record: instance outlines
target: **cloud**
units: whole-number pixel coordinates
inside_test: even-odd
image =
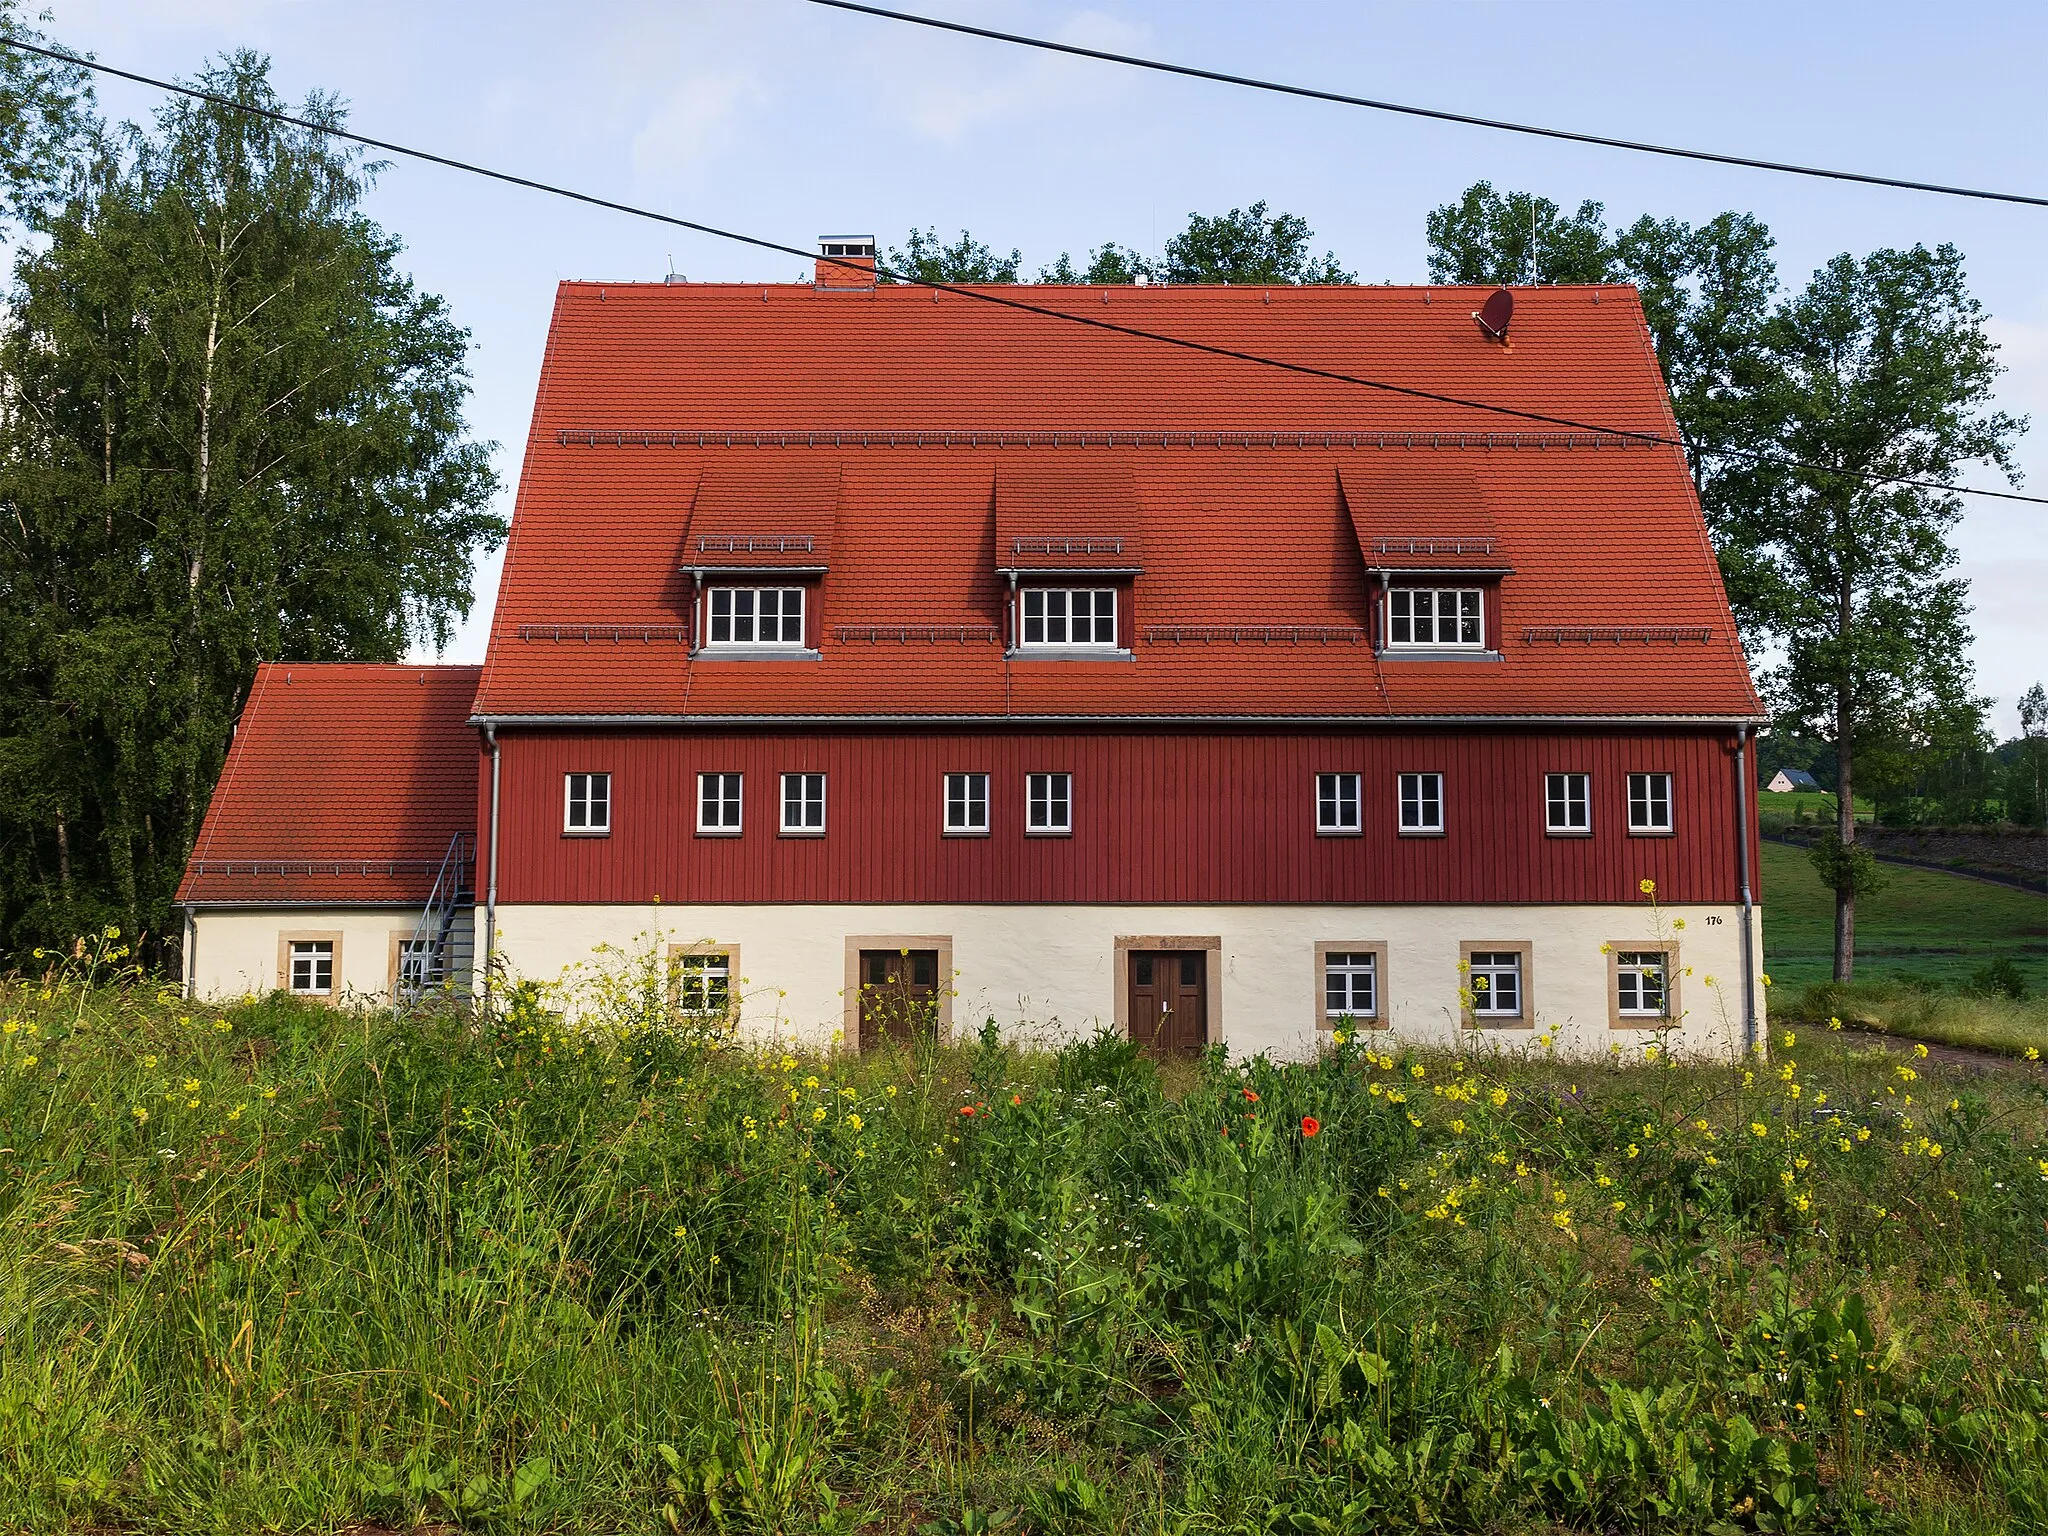
[[[904,90],[883,97],[896,100],[903,120],[919,135],[951,146],[994,125],[1059,115],[1128,98],[1135,83],[1129,71],[1115,65],[979,41],[926,35],[915,40],[899,39],[887,45],[886,57],[903,77]],[[1148,33],[1098,10],[1078,12],[1050,33],[1054,40],[1110,51],[1136,52]]]
[[[748,109],[765,103],[769,96],[751,70],[722,73],[703,73],[686,77],[660,102],[631,139],[628,154],[635,181],[655,188],[672,184],[679,174],[693,171],[718,150],[741,140],[741,121]]]

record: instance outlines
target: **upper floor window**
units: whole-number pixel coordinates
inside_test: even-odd
[[[604,834],[610,832],[610,804],[609,773],[585,773],[565,774],[565,833],[587,835]]]
[[[1672,776],[1668,773],[1630,773],[1628,777],[1629,830],[1635,833],[1667,833],[1673,830],[1672,811]]]
[[[1441,773],[1427,772],[1411,772],[1398,775],[1399,829],[1402,834],[1441,834],[1444,830],[1443,801],[1443,777]]]
[[[1057,835],[1072,833],[1071,775],[1067,773],[1032,773],[1027,775],[1027,832],[1036,835]]]
[[[804,640],[804,590],[800,587],[736,587],[720,586],[709,589],[708,644],[744,646],[758,645],[802,647]]]
[[[1026,646],[1115,648],[1117,641],[1117,594],[1114,588],[1026,588],[1021,592],[1022,644]]]
[[[699,801],[698,832],[712,834],[738,834],[742,829],[742,807],[743,775],[736,772],[699,773]]]
[[[1585,834],[1590,832],[1590,775],[1583,773],[1551,773],[1546,775],[1546,825],[1549,832],[1555,834]]]
[[[1480,647],[1483,643],[1482,601],[1479,589],[1391,588],[1388,593],[1387,642],[1390,647]]]
[[[989,828],[989,776],[985,773],[950,773],[945,775],[945,802],[944,829],[949,835],[987,835]]]
[[[784,835],[822,835],[825,829],[825,799],[826,777],[823,773],[798,773],[782,774],[782,807],[781,830]]]
[[[1344,835],[1362,833],[1361,810],[1361,775],[1354,773],[1323,773],[1317,775],[1317,831],[1319,835]]]

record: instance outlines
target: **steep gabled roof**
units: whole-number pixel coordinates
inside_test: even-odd
[[[564,284],[559,290],[476,713],[491,717],[796,718],[1746,718],[1759,711],[1682,453],[1612,433],[1676,434],[1635,293],[1623,286],[1523,290],[1507,346],[1486,338],[1471,318],[1487,291],[1449,288],[1030,288],[1031,301],[1174,336],[1610,429],[1600,434],[1268,368],[905,286],[826,292],[806,285]],[[729,478],[737,485],[837,485],[827,572],[819,579],[820,660],[690,658],[692,505]],[[1141,568],[1131,591],[1133,658],[1119,662],[1006,660],[1002,642],[1007,572]],[[1494,662],[1377,660],[1363,626],[1380,570],[1503,570]]]
[[[285,901],[295,904],[373,905],[424,901],[454,836],[475,830],[480,744],[467,720],[481,669],[474,666],[265,663],[258,670],[177,897],[179,904],[232,905]]]

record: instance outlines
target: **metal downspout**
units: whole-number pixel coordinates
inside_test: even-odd
[[[184,946],[185,996],[189,1000],[196,996],[196,980],[197,976],[196,947],[197,938],[196,911],[188,905],[184,910]]]
[[[1735,786],[1740,898],[1742,912],[1741,949],[1743,972],[1743,1024],[1745,1053],[1754,1052],[1758,1039],[1756,1003],[1756,965],[1754,949],[1753,889],[1749,821],[1749,788],[1748,752],[1749,726],[1737,727],[1735,763]]]
[[[491,1012],[494,975],[496,918],[498,882],[500,797],[500,749],[495,733],[495,721],[487,721],[483,728],[491,759],[490,800],[488,835],[488,880],[486,893],[482,996],[483,1011],[487,1017]]]

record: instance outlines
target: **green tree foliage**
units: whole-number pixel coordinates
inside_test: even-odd
[[[2038,681],[2018,701],[2021,735],[2003,751],[2003,792],[2005,817],[2022,825],[2037,827],[2048,825],[2048,693]]]
[[[0,349],[7,399],[0,421],[0,646],[11,659],[0,689],[0,892],[9,943],[60,937],[107,919],[160,934],[255,663],[262,657],[394,660],[414,642],[440,644],[468,605],[472,555],[502,538],[487,447],[465,439],[467,333],[396,267],[400,243],[359,211],[373,170],[320,135],[210,103],[180,100],[161,109],[150,132],[130,127],[95,154],[68,200],[44,220],[45,241],[19,258]],[[277,107],[264,60],[244,52],[202,74],[206,89],[254,107]],[[316,95],[300,111],[319,122],[339,122],[339,104]]]
[[[1434,209],[1427,217],[1428,271],[1431,282],[1455,284],[1598,283],[1616,280],[1616,253],[1606,231],[1603,204],[1583,201],[1576,213],[1566,217],[1555,202],[1523,192],[1499,192],[1483,180],[1469,187],[1457,202]]]
[[[1169,284],[1354,284],[1356,276],[1344,269],[1332,252],[1313,258],[1308,247],[1314,234],[1303,217],[1285,213],[1268,214],[1268,204],[1263,199],[1246,208],[1211,217],[1191,212],[1187,228],[1167,241],[1156,275]]]
[[[77,148],[93,132],[93,96],[86,70],[0,45],[0,218],[30,222],[58,196],[76,167]],[[0,36],[44,45],[48,39],[22,20],[18,0],[0,0]]]
[[[892,270],[925,282],[956,284],[1015,284],[1021,265],[1021,253],[1013,248],[1007,257],[998,256],[987,244],[974,239],[965,229],[950,247],[937,238],[934,229],[911,229],[905,249],[891,249],[885,262]]]
[[[2013,444],[2026,423],[1989,407],[1999,367],[1980,304],[1967,292],[1961,256],[1953,246],[1836,257],[1772,317],[1766,339],[1772,368],[1751,402],[1759,432],[1776,451],[1727,471],[1732,509],[1721,533],[1739,549],[1753,580],[1751,606],[1783,657],[1763,681],[1779,719],[1830,739],[1836,747],[1840,843],[1853,847],[1852,799],[1859,746],[1870,745],[1878,762],[1978,731],[1983,705],[1971,693],[1967,594],[1948,535],[1962,512],[1955,494],[1885,482],[1893,478],[1953,483],[1964,464],[1983,460],[2011,474]],[[1837,884],[1835,976],[1846,981],[1853,973],[1855,882]]]
[[[1055,262],[1040,269],[1037,281],[1043,284],[1129,285],[1137,282],[1142,274],[1149,280],[1152,266],[1140,253],[1110,241],[1092,252],[1085,270],[1075,268],[1068,254],[1063,251]]]

